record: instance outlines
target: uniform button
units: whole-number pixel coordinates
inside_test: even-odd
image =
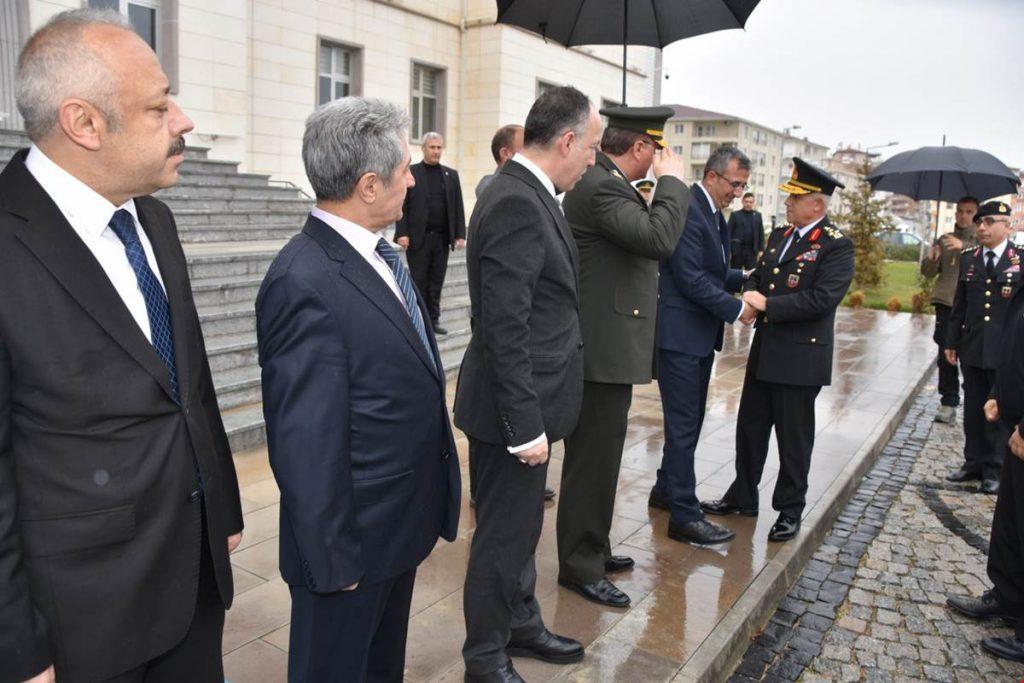
[[[774,282],[769,284],[769,289],[772,290],[774,290],[775,286]]]
[[[985,316],[984,319],[985,322],[989,322],[990,321],[990,317],[989,316]]]
[[[984,306],[985,309],[989,309],[991,306],[991,304],[986,302]]]
[[[985,294],[986,298],[987,297],[991,296],[991,291],[986,291]]]
[[[810,341],[812,343],[816,343],[816,338],[811,338]]]
[[[987,284],[990,284],[992,282],[991,278],[987,278],[986,281]]]
[[[638,309],[634,309],[633,311],[633,315],[635,316],[639,316],[639,312],[640,313]]]
[[[777,267],[775,267],[772,272],[774,273],[772,274],[778,274],[780,271],[781,270]]]

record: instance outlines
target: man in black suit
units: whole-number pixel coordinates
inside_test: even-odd
[[[562,86],[546,92],[533,105],[525,123],[524,150],[505,165],[473,210],[468,258],[473,333],[461,368],[455,406],[455,424],[467,434],[476,473],[477,497],[476,522],[463,594],[467,636],[463,649],[468,681],[521,681],[508,656],[528,656],[554,663],[572,663],[583,657],[583,647],[576,641],[552,634],[544,625],[534,593],[536,580],[535,553],[543,522],[543,494],[550,444],[569,435],[578,420],[583,386],[583,345],[580,327],[577,249],[556,195],[573,187],[594,160],[603,127],[597,110],[577,89]]]
[[[32,36],[22,51],[17,74],[17,100],[33,147],[17,153],[0,175],[0,374],[0,644],[0,681],[222,681],[221,640],[225,612],[234,594],[228,554],[241,540],[242,518],[235,471],[218,408],[183,253],[170,209],[147,194],[176,183],[190,121],[168,96],[168,81],[151,49],[116,14],[79,9],[57,15]]]
[[[400,216],[406,189],[412,186],[406,137],[408,119],[394,104],[352,96],[323,105],[307,119],[302,158],[318,201],[301,233],[289,242],[270,266],[257,298],[257,327],[270,461],[281,492],[280,570],[293,596],[288,679],[301,682],[402,681],[407,627],[416,569],[440,538],[455,539],[460,503],[459,467],[445,401],[445,376],[423,304],[399,256],[381,232]]]
[[[418,289],[425,296],[433,331],[442,336],[448,332],[439,326],[440,300],[450,252],[465,247],[466,226],[460,181],[457,171],[440,163],[444,147],[444,139],[439,133],[429,132],[423,135],[422,147],[423,161],[410,167],[415,184],[406,194],[402,218],[396,222],[395,241],[407,251],[407,258],[412,278]]]
[[[764,249],[764,225],[761,213],[754,210],[755,200],[754,193],[746,192],[742,198],[742,208],[732,213],[728,222],[728,227],[730,238],[731,260],[731,268],[735,269],[750,270],[755,267]]]
[[[794,537],[800,528],[815,433],[814,402],[822,387],[831,383],[835,311],[850,286],[854,270],[853,242],[831,226],[826,213],[830,195],[843,185],[819,168],[794,157],[793,177],[779,188],[790,194],[786,201],[788,225],[776,229],[769,238],[765,254],[746,283],[744,301],[759,311],[738,411],[736,442],[736,478],[721,500],[701,502],[702,510],[713,515],[737,514],[753,516],[758,515],[758,489],[774,425],[780,453],[780,468],[772,505],[780,514],[769,533],[769,541],[785,541]]]

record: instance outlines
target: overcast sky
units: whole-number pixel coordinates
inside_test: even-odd
[[[916,147],[941,144],[943,133],[950,145],[986,149],[1011,166],[1024,167],[1024,0],[763,0],[748,20],[746,30],[724,31],[675,43],[665,49],[662,100],[729,113],[778,129],[800,124],[796,133],[834,148],[839,142],[871,146],[899,140],[899,146],[879,151],[885,156]]]

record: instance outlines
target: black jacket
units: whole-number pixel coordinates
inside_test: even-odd
[[[757,262],[757,256],[764,248],[764,227],[761,213],[756,211],[748,212],[742,209],[733,212],[729,219],[728,224],[731,246],[731,267],[749,269],[754,268]]]
[[[473,333],[460,370],[455,406],[455,425],[471,436],[484,442],[513,446],[523,444],[545,433],[552,443],[570,434],[578,419],[583,389],[583,346],[580,323],[577,249],[567,222],[554,198],[532,173],[516,161],[508,161],[475,206],[470,225],[473,237],[468,243],[467,260]]]
[[[256,301],[257,328],[270,462],[281,493],[280,566],[284,581],[317,593],[332,593],[358,582],[367,584],[390,578],[418,565],[430,552],[440,536],[453,541],[457,529],[460,500],[459,466],[445,402],[445,380],[433,336],[428,325],[429,351],[423,345],[403,304],[349,243],[321,220],[310,216],[302,232],[291,239],[270,266]],[[427,320],[427,313],[420,300],[421,315]]]
[[[996,374],[996,380],[991,397],[997,399],[1001,420],[1009,427],[1018,427],[1024,434],[1024,288],[1018,286],[1007,308]]]
[[[423,162],[409,166],[416,185],[408,190],[403,207],[403,216],[396,224],[394,239],[407,236],[410,241],[409,250],[417,250],[422,246],[427,227],[428,213],[428,190],[426,173]],[[466,238],[466,229],[464,208],[459,177],[455,169],[441,165],[443,182],[445,189],[448,212],[448,235],[450,249],[455,250],[455,240]]]
[[[804,386],[823,386],[831,383],[835,312],[849,288],[854,272],[854,254],[851,240],[835,229],[826,217],[816,227],[790,245],[780,263],[779,254],[790,234],[790,225],[777,228],[769,237],[765,253],[744,289],[759,291],[767,297],[766,311],[758,316],[755,335],[762,346],[755,371],[757,379],[767,382]]]
[[[21,681],[55,662],[57,681],[92,681],[117,675],[163,653],[186,637],[195,606],[200,553],[201,505],[205,507],[211,554],[222,603],[229,607],[233,590],[225,539],[243,528],[236,474],[217,404],[183,253],[171,212],[158,199],[136,198],[139,219],[152,245],[169,301],[181,406],[172,399],[167,369],[127,309],[98,262],[24,164],[24,150],[11,160],[0,176],[0,342],[0,577],[0,681]],[[202,476],[204,496],[195,491],[195,461]]]
[[[962,254],[960,261],[960,274],[947,330],[946,348],[956,350],[961,364],[972,367],[996,370],[1000,361],[1000,350],[1009,302],[1021,286],[1021,255],[1018,247],[1010,241],[997,263],[992,277],[987,276],[983,246]]]

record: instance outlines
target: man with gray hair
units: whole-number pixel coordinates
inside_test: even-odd
[[[396,223],[395,241],[406,250],[411,275],[421,295],[425,298],[434,332],[439,335],[447,334],[447,330],[439,326],[441,295],[447,271],[449,252],[465,246],[466,227],[460,180],[456,170],[440,163],[444,147],[444,138],[438,132],[427,132],[422,137],[422,161],[410,167],[415,184],[406,195],[402,218]]]
[[[289,652],[289,681],[402,681],[409,611],[417,566],[429,555],[439,537],[455,539],[460,507],[459,465],[445,402],[445,376],[426,309],[397,253],[383,236],[383,229],[401,217],[406,191],[413,185],[406,134],[409,119],[395,106],[382,100],[348,97],[320,106],[307,120],[301,155],[317,201],[302,231],[289,242],[272,263],[256,299],[257,330],[270,464],[281,492],[280,569],[293,597]]]
[[[78,10],[57,14],[30,38],[19,55],[15,97],[33,145],[15,155],[0,175],[0,368],[0,666],[1,681],[224,681],[221,648],[225,611],[234,596],[229,554],[240,542],[243,523],[235,470],[217,404],[183,253],[170,209],[149,194],[176,183],[191,122],[169,96],[168,81],[155,54],[116,13]]]

